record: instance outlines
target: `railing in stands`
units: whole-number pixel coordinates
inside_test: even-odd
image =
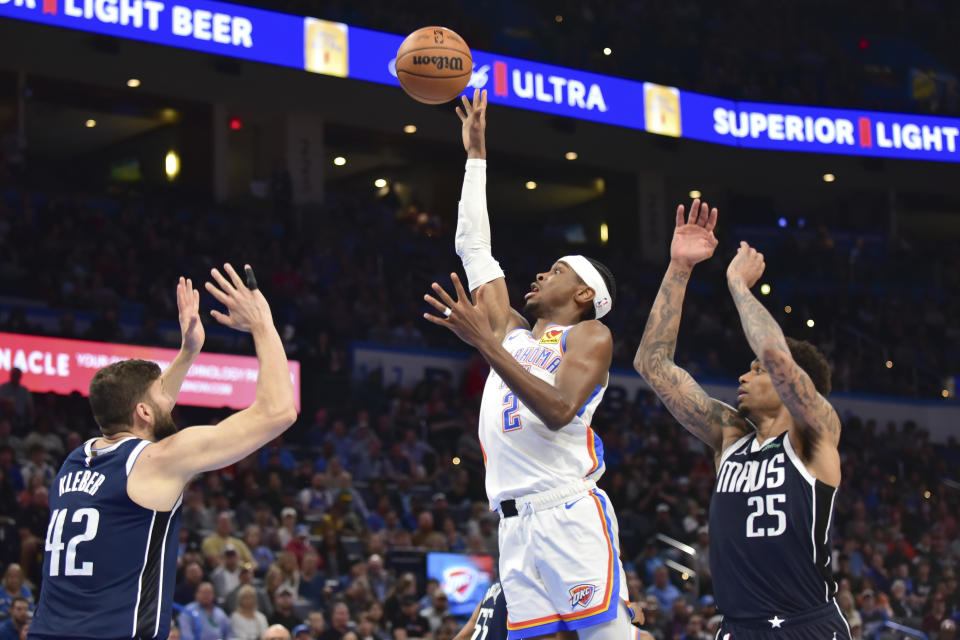
[[[915,629],[908,627],[889,621],[884,621],[877,629],[873,636],[874,640],[881,640],[881,634],[887,629],[906,634],[910,634],[910,638],[916,638],[920,640],[929,640],[928,636],[920,630]]]

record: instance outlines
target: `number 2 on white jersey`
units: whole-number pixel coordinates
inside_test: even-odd
[[[521,418],[518,414],[519,410],[519,402],[515,394],[511,392],[507,392],[504,397],[503,404],[502,419],[504,432],[514,431],[522,428]]]

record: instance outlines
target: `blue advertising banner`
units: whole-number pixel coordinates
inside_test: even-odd
[[[650,83],[645,83],[473,50],[474,67],[468,88],[487,89],[491,103],[735,147],[938,161],[959,162],[960,119],[906,114],[734,101]],[[290,67],[330,75],[398,86],[393,59],[404,37],[342,24],[209,0],[0,0],[0,16]]]
[[[640,83],[619,78],[528,61],[472,49],[474,67],[468,88],[486,89],[491,103],[633,128],[643,128],[643,89]],[[350,78],[399,86],[394,65],[396,53],[404,37],[361,28],[350,27]]]
[[[159,0],[0,0],[0,16],[71,29],[136,40],[296,68],[304,68],[304,18],[296,16],[210,0],[190,0],[183,2],[166,2]]]
[[[471,555],[436,552],[428,552],[426,560],[426,576],[437,580],[448,599],[450,613],[455,616],[470,616],[482,600],[492,581],[495,574],[492,555]]]
[[[960,133],[960,120],[943,117],[764,103],[736,102],[689,92],[680,92],[679,111],[685,137],[731,146],[762,149],[958,162],[958,137]]]

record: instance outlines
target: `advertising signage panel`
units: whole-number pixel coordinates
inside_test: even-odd
[[[959,162],[960,119],[895,113],[734,101],[650,83],[645,83],[474,50],[474,67],[468,88],[488,89],[489,100],[495,104],[735,147],[789,151]],[[209,0],[0,0],[0,16],[295,68],[328,75],[398,86],[393,62],[402,36],[337,23]]]
[[[90,382],[98,369],[121,360],[136,358],[154,361],[164,370],[176,356],[178,350],[162,348],[44,337],[0,332],[0,375],[4,380],[8,372],[17,367],[23,372],[22,384],[33,393],[52,392],[62,394],[78,392],[87,397]],[[254,399],[259,368],[256,357],[207,353],[201,353],[190,368],[182,386],[178,399],[178,404],[204,407],[242,409],[250,406]],[[298,412],[300,408],[300,364],[296,361],[288,361]]]

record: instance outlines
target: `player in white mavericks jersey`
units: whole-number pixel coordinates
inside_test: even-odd
[[[608,498],[594,483],[604,470],[602,444],[589,423],[607,385],[613,345],[609,329],[598,320],[612,308],[615,292],[614,278],[602,264],[579,255],[562,257],[545,272],[539,273],[526,296],[525,313],[536,320],[532,329],[525,317],[511,308],[503,272],[491,254],[485,190],[485,129],[486,93],[475,92],[472,103],[463,97],[462,134],[468,157],[458,217],[456,249],[463,262],[472,297],[467,295],[456,274],[452,274],[456,300],[434,282],[435,297],[424,296],[443,316],[425,315],[428,320],[448,328],[480,351],[492,368],[482,398],[479,433],[486,463],[486,487],[491,509],[500,512],[500,576],[507,605],[509,640],[533,638],[563,631],[577,631],[582,640],[626,640],[634,637],[623,569],[620,562],[617,522]]]

